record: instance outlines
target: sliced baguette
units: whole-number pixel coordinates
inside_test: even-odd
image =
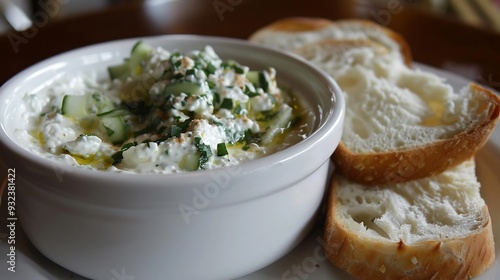
[[[290,17],[281,19],[261,28],[252,34],[249,38],[250,41],[285,50],[291,51],[304,45],[328,39],[345,40],[370,40],[375,41],[385,46],[390,50],[401,56],[407,65],[411,65],[412,60],[411,51],[407,43],[402,36],[387,28],[368,20],[350,19],[335,21],[322,18],[294,17]]]
[[[471,84],[457,92],[441,78],[435,75],[410,68],[405,63],[379,43],[368,40],[325,40],[303,46],[294,52],[314,63],[332,76],[343,90],[346,101],[345,127],[341,142],[335,152],[333,157],[337,167],[346,177],[359,183],[372,184],[403,182],[437,174],[470,158],[483,146],[498,121],[499,116],[500,98],[494,93],[476,84]]]
[[[468,279],[478,275],[491,266],[495,258],[493,234],[488,209],[480,194],[480,185],[476,179],[474,162],[469,160],[438,175],[404,183],[372,186],[368,187],[348,180],[340,175],[335,175],[331,187],[326,225],[324,235],[326,255],[331,262],[359,279]]]
[[[483,146],[498,120],[500,99],[494,93],[476,84],[472,84],[457,93],[444,81],[435,75],[410,68],[411,58],[407,44],[398,34],[369,21],[353,20],[332,21],[316,18],[286,18],[260,29],[250,37],[250,41],[293,51],[319,66],[333,77],[344,91],[347,103],[345,130],[341,142],[334,155],[337,167],[350,179],[365,184],[395,183],[421,178],[439,173],[471,157]]]

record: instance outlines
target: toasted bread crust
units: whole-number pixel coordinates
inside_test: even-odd
[[[451,239],[444,237],[440,240],[433,240],[421,242],[414,244],[406,244],[402,241],[392,243],[379,241],[365,237],[345,228],[340,217],[336,215],[337,204],[336,191],[338,187],[337,182],[333,180],[329,199],[329,203],[324,235],[325,247],[325,254],[332,263],[359,279],[469,279],[480,274],[493,264],[495,257],[494,243],[490,217],[487,206],[482,209],[484,221],[481,228],[464,237]]]
[[[366,31],[364,32],[374,34],[377,32],[381,32],[390,38],[399,45],[400,51],[404,59],[406,65],[411,66],[412,60],[411,50],[408,43],[406,41],[402,36],[395,32],[378,24],[368,20],[356,19],[350,19],[335,21],[322,18],[302,17],[290,17],[281,19],[261,28],[252,34],[249,38],[250,41],[259,41],[259,38],[273,32],[288,32],[292,33],[305,32],[312,32],[336,26],[342,27],[343,26],[360,26]]]
[[[488,97],[492,105],[489,113],[489,117],[475,127],[471,130],[462,132],[450,138],[438,141],[413,149],[398,151],[390,151],[382,153],[359,154],[351,152],[347,146],[342,142],[338,146],[332,157],[338,169],[343,173],[345,177],[355,182],[368,185],[403,182],[426,177],[440,173],[465,161],[473,157],[477,152],[485,144],[499,119],[500,105],[500,98],[493,92],[476,84],[470,84],[472,90],[484,92]]]
[[[285,32],[296,32],[315,31],[332,26],[335,22],[322,18],[296,17],[288,17],[276,21],[258,30],[251,35],[250,40],[254,40],[262,34],[272,31]]]

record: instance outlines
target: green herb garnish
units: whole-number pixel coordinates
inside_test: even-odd
[[[218,143],[217,146],[217,156],[221,157],[224,156],[228,155],[227,147],[226,147],[225,143]]]
[[[233,100],[229,98],[224,98],[221,103],[220,108],[225,109],[232,110],[233,106]]]
[[[199,161],[199,167],[203,169],[205,165],[213,154],[210,146],[201,142],[201,137],[195,137],[194,139],[195,145],[197,148],[200,154]]]

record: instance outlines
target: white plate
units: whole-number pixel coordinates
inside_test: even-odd
[[[321,220],[315,229],[302,243],[286,256],[272,264],[256,272],[239,279],[242,280],[263,280],[272,279],[297,280],[354,279],[346,273],[337,268],[325,259],[322,248]],[[477,170],[477,176],[482,185],[481,192],[489,208],[491,216],[496,245],[496,260],[493,266],[477,278],[477,280],[489,280],[500,279],[500,173],[498,172],[500,164],[500,129],[498,125],[487,144],[481,149],[476,158]],[[22,230],[18,225],[15,232],[16,250],[16,273],[7,270],[6,260],[9,246],[7,242],[7,229],[4,225],[0,229],[0,259],[2,264],[0,268],[0,279],[12,280],[39,279],[62,279],[81,280],[85,279],[61,267],[44,257],[32,246]],[[456,90],[468,84],[468,80],[450,73],[436,69],[420,64],[416,64],[417,68],[427,71],[434,72],[445,78]],[[126,270],[113,270],[109,276],[109,280],[140,280],[128,275]],[[6,200],[3,196],[0,211],[0,221],[6,221]]]

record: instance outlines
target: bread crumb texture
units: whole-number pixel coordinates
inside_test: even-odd
[[[379,43],[367,41],[344,42],[328,40],[304,46],[296,50],[297,53],[320,67],[335,79],[345,94],[346,106],[345,130],[341,140],[352,153],[373,153],[411,149],[431,143],[441,139],[446,139],[464,131],[469,131],[490,116],[490,107],[496,105],[491,103],[489,95],[481,91],[473,91],[468,87],[457,92],[443,79],[435,74],[408,67],[398,52],[392,52]]]
[[[436,176],[429,178],[391,185],[374,186],[369,188],[363,185],[350,183],[344,178],[339,178],[337,215],[342,219],[346,228],[350,230],[359,232],[372,239],[395,242],[401,241],[405,244],[412,244],[427,240],[446,238],[458,238],[480,229],[484,226],[484,219],[481,209],[486,205],[479,192],[479,184],[476,179],[474,168],[474,163],[469,161]]]
[[[325,252],[329,259],[335,264],[360,279],[468,279],[481,273],[493,263],[495,256],[495,251],[490,219],[487,207],[480,195],[480,185],[476,178],[474,161],[467,161],[438,175],[404,183],[370,186],[354,183],[339,175],[334,176],[334,186],[331,192],[325,236],[326,245]]]

